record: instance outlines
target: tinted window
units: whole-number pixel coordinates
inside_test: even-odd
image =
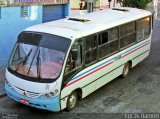
[[[121,48],[123,48],[135,42],[136,40],[136,34],[134,32],[133,34],[127,35],[121,38],[120,39],[120,44]]]
[[[89,64],[95,61],[96,61],[97,56],[96,55],[97,50],[96,49],[92,49],[92,50],[86,52],[85,55],[85,64]]]
[[[150,33],[150,17],[148,17],[137,21],[137,40],[140,41],[146,38],[147,37],[149,37]]]
[[[68,57],[68,59],[66,65],[65,72],[66,74],[71,72],[75,70],[77,70],[77,68],[79,68],[82,64],[82,41],[81,40],[77,40],[77,42],[76,40],[72,47],[71,51]],[[77,59],[76,60],[73,58],[75,54],[74,53],[73,51],[75,50],[75,48],[77,52],[76,56],[77,54]]]
[[[98,44],[100,45],[108,42],[108,32],[107,31],[100,34],[102,35],[99,35],[99,40],[98,38],[99,43]]]
[[[136,29],[134,28],[136,28],[135,23],[136,22],[133,22],[126,24],[126,33],[129,34],[135,32]]]
[[[108,40],[105,40],[107,42],[103,42],[99,43],[99,47],[98,45],[99,49],[99,58],[102,58],[107,56],[118,50],[118,28],[114,28],[112,29],[111,29],[106,32],[104,32],[107,34],[106,37],[107,35],[106,39]],[[104,33],[100,33],[102,34],[99,34],[99,41],[104,41],[103,39],[103,35]]]
[[[115,41],[107,43],[103,45],[99,46],[99,58],[102,58],[109,55],[114,52],[118,50],[118,40],[115,40]]]
[[[52,49],[59,50],[65,52],[68,47],[70,43],[71,42],[67,39],[59,36],[54,35],[50,35],[48,34],[44,36],[43,40],[40,41],[40,46]]]
[[[36,46],[40,46],[46,48],[53,49],[61,51],[65,52],[68,47],[70,43],[70,40],[69,39],[54,35],[47,34],[33,33],[27,32],[23,32],[19,35],[18,39],[18,43],[28,44]]]
[[[126,30],[125,25],[121,25],[123,26],[120,26],[120,37],[121,37],[125,35],[126,35]]]
[[[118,28],[114,28],[108,31],[109,32],[109,36],[108,41],[112,41],[113,40],[118,39]]]
[[[120,48],[124,48],[130,45],[136,41],[136,27],[135,22],[133,22],[120,26]]]
[[[86,49],[86,51],[91,49],[95,47],[96,47],[96,40],[95,36],[87,36],[85,41],[86,43],[85,51]]]
[[[62,69],[65,58],[66,53],[70,44],[70,40],[65,38],[49,34],[41,33],[29,32],[22,32],[19,37],[14,50],[12,53],[9,63],[9,70],[14,74],[19,77],[23,79],[28,80],[35,82],[52,82],[59,77],[60,74]]]
[[[97,50],[96,46],[97,48],[97,42],[96,37],[97,36],[94,35],[86,37],[85,42],[85,62],[86,66],[88,64],[94,63],[92,62],[96,61],[97,57],[97,52],[96,54]]]

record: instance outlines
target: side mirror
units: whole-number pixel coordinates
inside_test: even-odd
[[[72,49],[71,54],[72,52],[72,59],[75,60],[73,61],[78,60],[78,49]]]

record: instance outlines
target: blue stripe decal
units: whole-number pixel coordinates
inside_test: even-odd
[[[115,58],[111,59],[107,61],[103,62],[105,63],[100,64],[89,70],[77,76],[72,78],[71,80],[73,80],[87,73],[88,72],[89,72],[97,68],[98,67],[99,67],[113,60]]]
[[[133,48],[121,54],[122,55],[126,54],[131,51],[144,44],[150,42],[148,41],[144,42],[143,43],[138,45],[139,46],[136,46]]]

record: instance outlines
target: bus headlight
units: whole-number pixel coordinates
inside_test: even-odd
[[[59,91],[60,90],[56,89],[54,91],[47,93],[41,96],[45,98],[49,98],[56,97],[58,95]]]

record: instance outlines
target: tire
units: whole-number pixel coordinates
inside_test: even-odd
[[[123,78],[127,77],[130,71],[130,65],[128,61],[124,66],[123,70],[122,75]]]
[[[69,96],[67,101],[67,105],[66,110],[69,111],[73,110],[76,106],[78,101],[78,96],[76,91],[72,92]]]

